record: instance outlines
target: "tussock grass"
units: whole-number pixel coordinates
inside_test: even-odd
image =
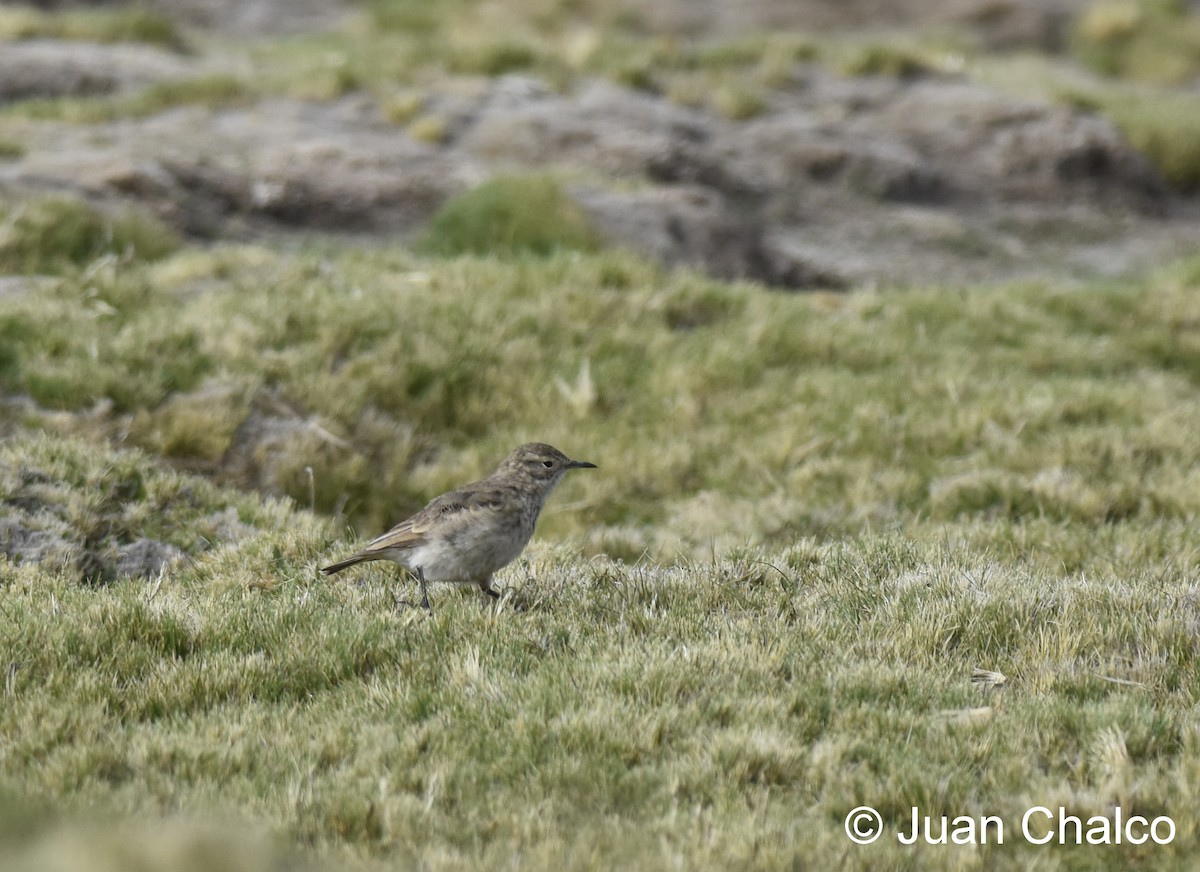
[[[941,70],[938,58],[926,49],[895,43],[868,43],[846,49],[838,66],[840,72],[847,76],[884,76],[894,78],[909,79],[936,74]]]
[[[0,373],[5,392],[30,395],[41,406],[71,411],[111,403],[118,430],[138,446],[211,468],[234,446],[256,391],[271,390],[289,406],[287,450],[259,458],[273,478],[255,481],[325,511],[342,511],[364,531],[380,529],[419,507],[429,496],[489,471],[515,443],[541,437],[600,463],[607,472],[570,485],[569,509],[546,520],[558,533],[591,530],[586,548],[632,559],[647,550],[664,557],[738,544],[785,542],[798,535],[840,535],[892,525],[966,523],[973,535],[1022,526],[1031,538],[1021,550],[1027,558],[1082,570],[1096,566],[1079,542],[1046,548],[1058,524],[1096,533],[1114,524],[1183,523],[1197,513],[1197,447],[1185,436],[1199,424],[1192,394],[1199,374],[1195,264],[1182,264],[1132,286],[1060,288],[1032,285],[963,292],[915,289],[893,294],[787,296],[660,269],[617,253],[424,260],[393,252],[346,252],[326,260],[232,248],[180,254],[154,264],[108,262],[36,294],[5,300],[0,310],[9,358]],[[46,426],[71,427],[70,421],[45,416]]]
[[[178,247],[181,241],[171,230],[152,218],[130,211],[111,216],[78,200],[62,197],[53,197],[0,205],[0,272],[15,273],[57,272],[86,265],[104,255],[147,260],[161,258]]]
[[[0,161],[6,161],[15,160],[23,157],[27,150],[27,146],[24,143],[11,139],[0,138]]]
[[[580,208],[566,193],[558,181],[546,175],[498,176],[446,203],[432,219],[421,248],[430,253],[443,255],[500,253],[509,254],[525,252],[546,255],[558,250],[589,250],[597,247],[598,239]]]
[[[354,862],[452,867],[504,865],[517,855],[531,868],[613,865],[770,868],[836,859],[854,869],[916,861],[930,868],[960,868],[961,856],[950,849],[852,848],[841,837],[841,816],[860,802],[876,806],[893,832],[917,802],[932,814],[993,813],[1015,821],[1031,803],[1064,804],[1080,815],[1105,814],[1112,803],[1189,822],[1194,806],[1197,599],[1194,543],[1124,575],[1074,575],[1011,561],[986,549],[885,533],[832,542],[801,538],[767,556],[755,548],[674,566],[630,565],[539,545],[501,576],[511,598],[494,607],[442,590],[432,615],[392,607],[393,574],[372,566],[353,579],[324,580],[314,573],[330,544],[328,528],[300,515],[263,506],[249,517],[262,533],[204,553],[157,582],[118,582],[97,592],[43,567],[0,562],[0,637],[7,662],[0,777],[12,792],[59,798],[70,810],[108,804],[142,816],[239,814],[317,852],[332,867]],[[72,446],[64,476],[137,462],[152,479],[148,461]],[[1153,850],[1156,868],[1182,868],[1195,849],[1196,831],[1185,823],[1175,844]],[[1022,868],[1046,849],[1017,846],[982,850],[988,868]],[[1145,854],[1128,844],[1090,853],[1092,868],[1121,868]],[[981,667],[1006,677],[999,690],[972,682]],[[46,441],[26,447],[45,458],[64,451]],[[196,481],[200,502],[229,498]],[[262,850],[233,841],[233,857]]]
[[[1091,4],[1077,19],[1072,36],[1072,51],[1080,61],[1105,75],[1164,84],[1186,83],[1200,74],[1200,16],[1186,4],[1169,0],[1105,0]]]
[[[1022,868],[1059,852],[1012,843],[964,854],[952,848],[848,845],[841,818],[857,804],[875,805],[894,834],[917,804],[930,815],[1000,814],[1014,830],[1030,805],[1173,816],[1179,830],[1172,846],[1086,848],[1089,868],[1185,868],[1195,854],[1197,633],[1197,458],[1200,266],[1185,261],[1135,284],[1065,288],[1038,285],[795,296],[670,272],[612,252],[429,260],[395,252],[325,250],[314,255],[221,247],[181,251],[156,263],[105,258],[34,293],[0,298],[4,392],[90,413],[74,417],[26,406],[30,430],[0,448],[0,503],[24,528],[59,535],[68,550],[21,563],[0,556],[0,786],[11,795],[45,797],[63,817],[0,849],[26,869],[54,845],[83,843],[140,857],[159,842],[116,825],[101,839],[82,821],[97,811],[142,819],[171,846],[205,845],[204,821],[234,815],[286,847],[232,840],[229,856],[250,865],[287,864],[289,844],[320,868],[503,866],[516,857],[528,868],[656,867]],[[467,592],[435,588],[432,615],[393,604],[413,591],[389,565],[326,580],[315,569],[349,546],[340,525],[294,507],[344,512],[373,533],[443,490],[489,470],[513,443],[536,436],[600,463],[598,475],[566,482],[549,506],[533,547],[496,579],[507,598],[493,607]],[[185,462],[221,463],[247,416],[265,409],[295,425],[275,468],[289,500],[261,500],[164,467],[149,455],[105,447],[106,433]],[[82,584],[74,547],[99,554],[146,537],[184,553],[155,577]]]
[[[134,42],[151,44],[175,50],[184,50],[185,43],[178,29],[170,19],[149,9],[134,5],[124,8],[74,9],[51,12],[42,12],[30,6],[9,4],[0,9],[0,40],[22,40],[46,38],[107,43]]]
[[[1200,98],[1193,93],[1163,94],[1148,95],[1134,91],[1101,93],[1093,97],[1094,105],[1115,121],[1133,146],[1150,158],[1168,181],[1181,190],[1193,192],[1200,188]]]
[[[241,76],[219,73],[189,78],[163,80],[131,94],[113,96],[40,98],[16,101],[4,107],[3,112],[12,117],[39,120],[54,120],[80,124],[99,123],[121,118],[141,118],[180,106],[195,105],[213,108],[244,105],[260,96],[260,91]],[[323,78],[304,82],[304,88],[324,88],[327,83]],[[322,90],[309,96],[339,96]]]

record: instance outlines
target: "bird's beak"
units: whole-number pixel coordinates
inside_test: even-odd
[[[589,462],[572,460],[567,463],[566,469],[585,468],[597,468],[596,464]]]

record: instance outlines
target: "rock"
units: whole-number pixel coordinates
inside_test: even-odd
[[[401,130],[383,120],[375,106],[356,97],[327,104],[271,98],[252,108],[211,109],[190,107],[168,110],[155,116],[80,127],[55,122],[39,125],[37,138],[22,160],[0,165],[0,188],[27,190],[39,179],[53,179],[93,198],[136,199],[184,231],[201,237],[238,235],[248,223],[267,226],[392,233],[418,229],[448,196],[465,188],[472,168],[406,136]]]
[[[571,190],[572,196],[583,208],[590,223],[611,244],[626,247],[651,259],[670,265],[699,265],[712,274],[727,279],[753,278],[767,280],[756,257],[759,240],[758,228],[742,219],[719,192],[699,186],[671,186],[631,192],[580,188]]]
[[[241,521],[235,508],[231,506],[221,511],[213,513],[205,519],[204,524],[211,528],[213,535],[211,539],[211,544],[230,542],[238,542],[257,534],[258,529]]]
[[[698,147],[712,136],[717,120],[648,95],[603,82],[590,82],[572,97],[540,93],[525,101],[511,99],[512,85],[502,76],[493,87],[501,93],[501,99],[486,101],[458,145],[468,153],[488,163],[514,163],[524,166],[584,166],[618,177],[655,177],[681,182],[694,172],[669,167],[698,160]]]
[[[113,572],[118,577],[151,578],[157,576],[169,565],[183,559],[186,555],[182,550],[170,544],[146,538],[140,538],[133,542],[119,547]]]
[[[968,191],[981,198],[1086,203],[1106,208],[1117,206],[1151,214],[1161,213],[1167,196],[1166,185],[1148,160],[1131,148],[1109,120],[1070,108],[997,94],[979,86],[958,82],[919,82],[899,91],[877,115],[851,126],[866,135],[903,140],[944,173],[960,191]]]
[[[40,39],[4,44],[0,54],[0,103],[35,98],[79,97],[100,95],[143,87],[156,81],[184,76],[191,66],[185,59],[156,48],[132,44],[100,45],[81,42]]]
[[[202,238],[237,238],[253,232],[321,231],[403,239],[417,237],[445,200],[500,173],[554,171],[578,179],[569,187],[603,239],[668,264],[700,268],[722,278],[748,278],[787,288],[1025,279],[1055,275],[1113,275],[1185,253],[1200,230],[1194,212],[1108,120],[1076,109],[1014,97],[956,78],[839,77],[810,64],[771,96],[764,115],[739,122],[605,82],[587,82],[566,95],[529,76],[446,80],[423,95],[426,108],[446,132],[437,144],[418,141],[387,120],[369,95],[354,94],[324,103],[269,97],[248,108],[181,107],[150,116],[80,127],[56,122],[29,122],[24,153],[0,164],[0,193],[73,192],[98,203],[135,201],[190,235]],[[1003,8],[1029,11],[1029,4],[1013,0]],[[918,18],[924,6],[914,1],[905,8]],[[814,14],[812,4],[799,4],[797,15]],[[955,9],[982,11],[964,0]]]
[[[65,525],[54,523],[39,529],[29,525],[22,518],[0,518],[0,552],[15,562],[44,562],[67,563],[72,561],[77,550],[70,540]]]
[[[275,395],[265,390],[254,395],[249,412],[234,434],[227,450],[219,465],[221,479],[236,482],[240,486],[278,495],[286,493],[293,482],[288,480],[297,472],[297,458],[319,456],[320,450],[330,448],[345,449],[349,444],[324,429],[315,419],[306,418]]]
[[[670,0],[653,4],[624,0],[619,4],[647,30],[699,37],[729,36],[765,31],[788,30],[812,33],[834,30],[888,31],[893,29],[958,26],[966,29],[991,46],[1007,48],[1030,46],[1053,50],[1061,47],[1071,15],[1087,6],[1090,0],[838,0],[742,0],[736,3],[690,0]]]

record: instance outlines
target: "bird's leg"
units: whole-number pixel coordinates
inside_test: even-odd
[[[419,584],[421,593],[421,601],[419,605],[431,613],[431,608],[427,593],[427,589],[422,567],[418,567],[412,574],[417,580]],[[401,600],[398,594],[393,596],[394,605],[398,608],[402,606],[407,607],[414,607],[414,604],[407,600]]]
[[[421,606],[431,613],[432,609],[428,597],[426,583],[422,567],[417,567],[416,572],[417,577],[420,587],[422,597],[421,602]]]
[[[479,586],[483,593],[494,599],[500,599],[502,595],[491,587],[491,578],[490,576],[479,582]]]

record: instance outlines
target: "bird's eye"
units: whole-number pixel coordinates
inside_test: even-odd
[[[545,460],[541,462],[543,466],[548,469],[553,467],[553,461],[549,460]]]

